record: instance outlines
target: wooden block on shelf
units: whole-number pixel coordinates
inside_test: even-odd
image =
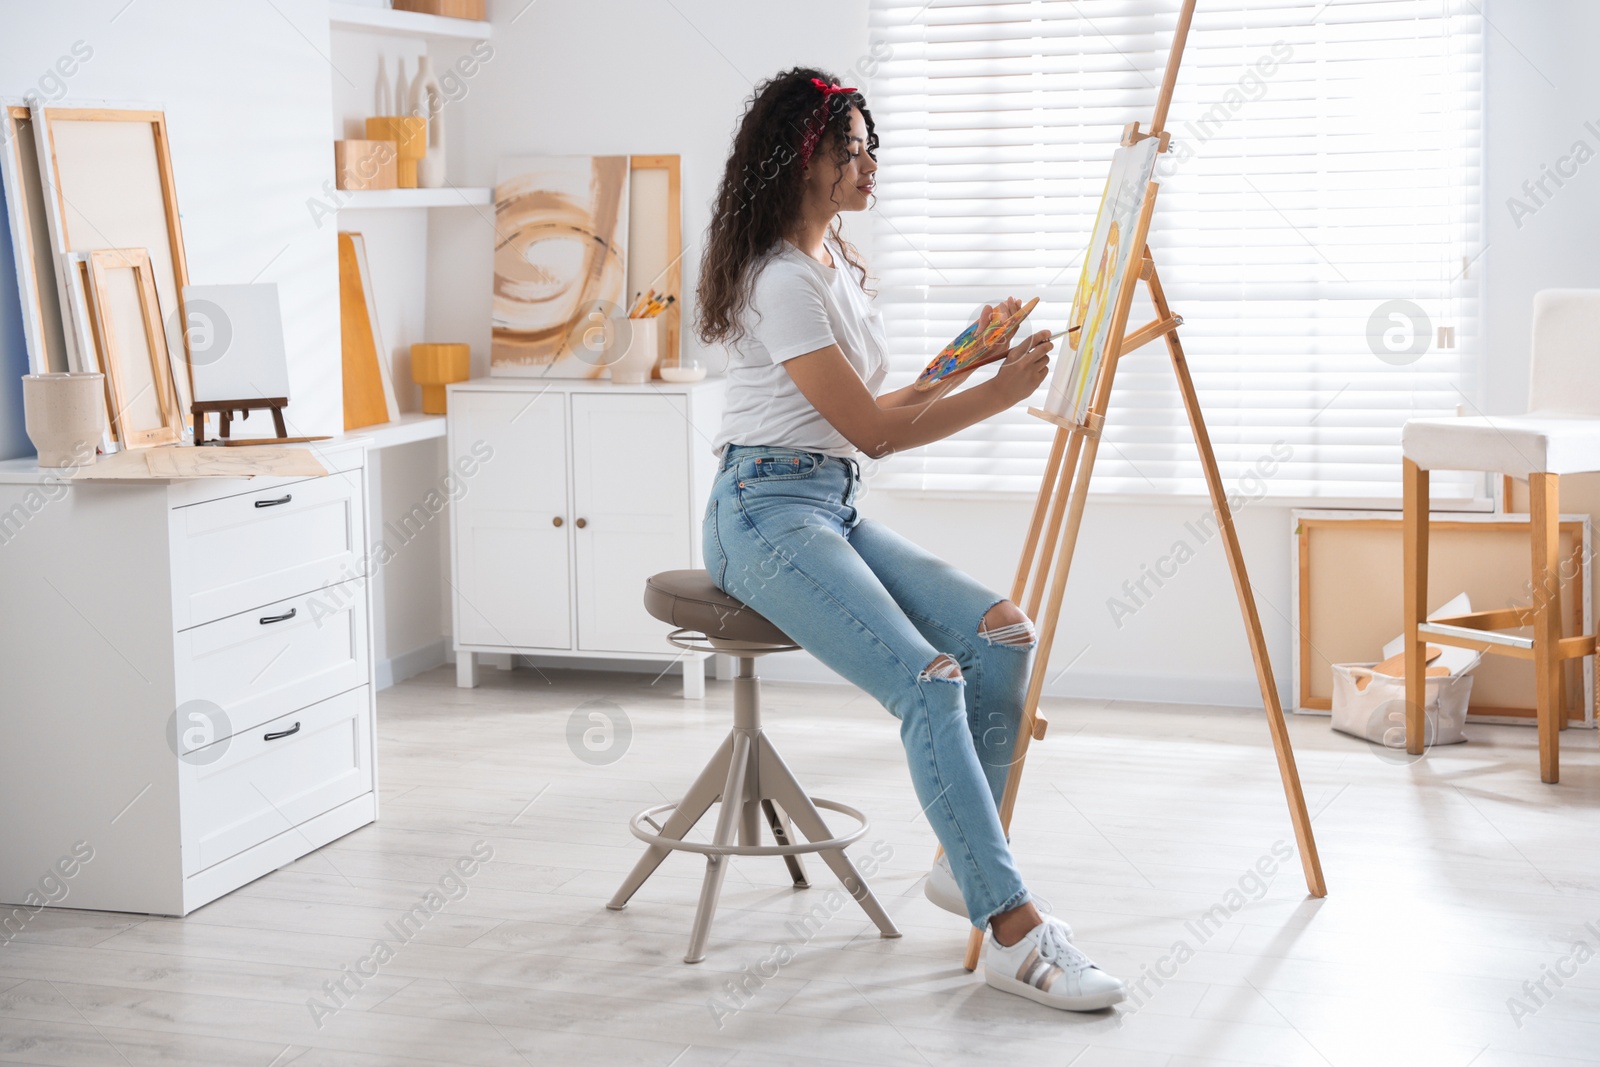
[[[486,21],[486,0],[393,0],[392,5],[394,9],[448,17],[482,21]]]
[[[338,189],[362,191],[394,189],[398,187],[398,150],[395,141],[347,139],[336,141],[334,146],[335,154],[336,184]]]

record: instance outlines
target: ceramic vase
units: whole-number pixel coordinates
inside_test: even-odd
[[[657,318],[627,320],[627,325],[632,329],[628,347],[620,359],[610,364],[609,370],[612,382],[620,384],[639,384],[648,382],[659,357],[661,335]]]
[[[57,468],[85,465],[94,461],[96,446],[104,430],[105,408],[104,375],[100,373],[49,373],[23,376],[25,429],[38,454],[37,466]]]
[[[443,110],[446,101],[442,88],[432,69],[430,57],[425,55],[419,58],[417,74],[411,85],[408,114],[425,117],[428,122],[426,155],[418,162],[418,187],[439,188],[445,184],[445,162]]]

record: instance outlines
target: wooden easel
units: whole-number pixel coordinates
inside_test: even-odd
[[[1132,243],[1142,253],[1136,276],[1145,283],[1157,318],[1129,332],[1126,327],[1135,287],[1128,278],[1119,291],[1109,331],[1109,341],[1097,377],[1088,416],[1082,426],[1034,407],[1028,413],[1058,425],[1012,588],[1011,600],[1038,622],[1038,642],[1023,717],[1000,810],[1001,823],[1009,830],[1030,741],[1043,738],[1047,724],[1038,709],[1118,360],[1124,354],[1158,339],[1164,339],[1192,430],[1244,620],[1309,893],[1316,898],[1327,894],[1303,793],[1244,560],[1206,426],[1178,334],[1182,319],[1170,311],[1146,241],[1158,186],[1151,181]],[[1123,146],[1156,136],[1164,152],[1169,138],[1164,127],[1196,1],[1184,0],[1150,130],[1141,134],[1135,122],[1124,130]],[[969,971],[976,967],[984,933],[972,930],[964,963]],[[1044,603],[1045,582],[1049,581],[1049,599]]]
[[[206,416],[210,413],[219,414],[219,437],[212,443],[227,446],[247,446],[298,443],[330,439],[326,436],[288,436],[283,411],[288,402],[286,397],[227,401],[198,401],[192,404],[195,446],[205,445]],[[231,439],[230,432],[233,415],[236,411],[241,421],[247,419],[251,410],[269,410],[272,416],[276,437],[269,438]]]

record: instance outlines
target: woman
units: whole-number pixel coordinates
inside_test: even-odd
[[[1059,1008],[1093,1011],[1124,999],[1123,983],[1101,971],[1071,944],[1067,925],[1039,913],[1019,875],[997,816],[1036,643],[1031,622],[1015,605],[893,532],[857,514],[861,453],[876,457],[937,440],[1008,409],[1033,394],[1048,372],[1049,335],[1041,331],[1016,344],[991,380],[938,400],[907,387],[875,397],[886,373],[883,321],[868,299],[860,256],[838,231],[838,212],[867,209],[873,188],[878,140],[863,95],[817,70],[798,67],[759,86],[738,128],[718,194],[698,289],[701,338],[730,348],[726,413],[718,436],[719,471],[703,522],[704,558],[715,584],[767,617],[813,655],[874,697],[899,719],[914,788],[945,851],[925,885],[929,898],[988,932],[982,953],[988,984]],[[1017,309],[1015,300],[984,310],[984,319]]]

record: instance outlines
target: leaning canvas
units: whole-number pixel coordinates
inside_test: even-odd
[[[558,156],[513,158],[502,161],[495,193],[495,241],[491,374],[514,376],[600,377],[605,373],[605,359],[596,357],[596,346],[584,343],[587,333],[607,330],[609,318],[621,315],[626,303],[625,249],[628,225],[629,156]]]
[[[1066,337],[1074,358],[1058,361],[1045,405],[1046,410],[1073,423],[1082,423],[1087,415],[1113,323],[1118,300],[1128,282],[1129,265],[1143,251],[1135,248],[1136,232],[1159,151],[1159,139],[1148,138],[1116,150],[1082,268],[1068,324],[1080,328]]]

